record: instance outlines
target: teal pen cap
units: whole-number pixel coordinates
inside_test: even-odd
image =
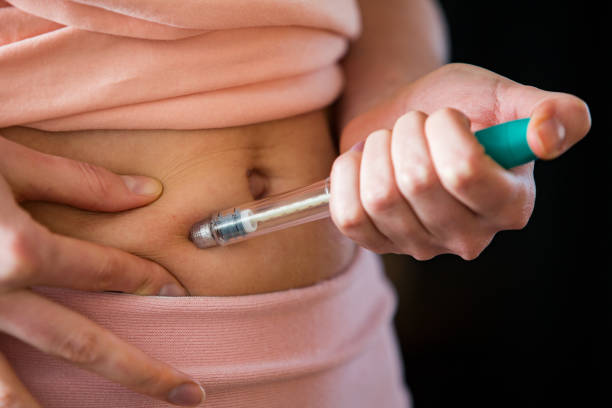
[[[478,140],[485,148],[486,154],[493,158],[500,165],[507,169],[538,159],[530,148],[527,141],[527,129],[530,118],[526,118],[503,123],[477,131],[475,135]]]
[[[308,186],[223,210],[210,217],[195,224],[190,231],[189,238],[199,249],[229,244],[308,222],[324,218],[329,216],[329,207],[330,183],[329,178]],[[519,119],[476,131],[475,136],[484,147],[486,153],[502,166],[507,169],[529,162],[536,159],[527,142],[527,127],[530,119]]]

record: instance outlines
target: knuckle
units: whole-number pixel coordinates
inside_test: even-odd
[[[140,372],[138,378],[134,379],[133,387],[145,393],[150,394],[155,394],[158,389],[162,388],[163,382],[156,370],[146,370],[148,371]]]
[[[461,258],[467,261],[470,261],[474,260],[479,256],[482,251],[474,248],[467,248],[461,253],[460,254]]]
[[[385,139],[389,137],[390,135],[390,131],[386,129],[377,129],[369,134],[366,140],[366,145],[368,142],[372,143],[376,141],[378,141],[378,139]]]
[[[336,179],[342,180],[348,175],[355,173],[359,166],[355,159],[352,155],[345,152],[337,157],[334,161],[332,167],[330,174],[332,192],[335,188],[334,183]]]
[[[444,121],[452,121],[457,119],[463,116],[461,112],[454,108],[450,107],[444,107],[437,110],[430,116],[433,121],[443,120]]]
[[[154,290],[159,288],[159,281],[155,278],[159,276],[158,272],[162,272],[161,267],[157,268],[153,267],[149,268],[149,272],[141,275],[137,285],[138,286],[133,289],[133,293],[145,295],[146,294],[153,294]]]
[[[463,114],[458,110],[454,108],[450,107],[444,107],[439,110],[439,113],[442,118],[448,120],[455,120],[463,117]]]
[[[526,227],[532,215],[535,204],[535,193],[534,189],[528,189],[527,191],[521,190],[517,197],[512,204],[507,206],[505,209],[506,216],[505,218],[506,222],[502,225],[502,229],[519,230]],[[504,216],[499,218],[504,219]]]
[[[527,208],[518,212],[513,216],[508,224],[508,229],[515,230],[520,230],[526,227],[530,219],[532,210]]]
[[[510,223],[508,229],[513,230],[521,230],[525,228],[527,226],[529,218],[524,218],[520,217],[522,218],[517,218],[514,222]]]
[[[479,239],[473,236],[464,236],[456,239],[456,242],[454,246],[454,250],[452,252],[459,256],[466,261],[470,261],[476,259],[482,252],[486,247],[490,239]],[[485,243],[481,243],[480,241],[486,241]]]
[[[526,227],[530,221],[533,210],[532,206],[529,207],[529,208],[521,212],[518,218],[517,219],[517,224],[514,226],[518,229],[522,229]]]
[[[334,217],[339,228],[343,231],[351,231],[359,228],[364,225],[366,220],[366,216],[363,212],[356,209],[344,209],[336,213]]]
[[[437,110],[432,113],[426,120],[426,127],[430,128],[433,127],[437,129],[440,128],[446,124],[450,123],[454,125],[463,127],[470,122],[467,116],[460,111],[454,108],[450,107],[445,107]]]
[[[415,240],[409,240],[404,247],[403,253],[409,255],[418,261],[427,261],[433,259],[434,257],[443,253],[442,249],[431,239],[422,239],[417,241]]]
[[[408,124],[419,123],[424,122],[428,115],[421,111],[417,110],[412,110],[405,113],[398,118],[395,123],[394,127],[404,124]]]
[[[526,192],[526,196],[524,200],[521,201],[525,204],[521,208],[521,210],[517,212],[517,225],[514,226],[519,228],[517,229],[522,229],[526,227],[530,220],[534,210],[535,204],[535,188],[531,188]]]
[[[483,69],[470,64],[458,62],[454,62],[443,65],[442,67],[438,68],[437,72],[441,74],[450,76],[452,78],[460,77],[465,78],[467,74],[467,77],[472,77],[479,71],[483,71]]]
[[[92,365],[100,363],[103,359],[103,355],[99,346],[100,341],[96,333],[87,330],[69,334],[54,350],[56,355],[70,362],[82,365]]]
[[[416,110],[411,110],[401,115],[394,123],[392,133],[392,145],[398,143],[398,140],[405,140],[417,137],[424,132],[427,116],[424,112]]]
[[[26,231],[21,229],[10,231],[3,231],[0,234],[0,287],[5,288],[11,288],[26,280],[33,275],[39,263],[39,255],[32,239]]]
[[[468,64],[456,62],[451,63],[447,64],[440,68],[442,70],[450,72],[464,72],[466,71],[471,72],[471,68],[472,66]]]
[[[403,169],[397,174],[398,184],[399,189],[406,196],[417,196],[430,191],[434,189],[438,183],[438,178],[432,166],[413,163],[409,168]]]
[[[392,208],[396,205],[399,198],[398,192],[392,183],[381,181],[380,183],[370,186],[370,188],[364,189],[361,194],[362,203],[367,212],[371,214],[376,214],[385,212]]]
[[[109,194],[111,190],[111,185],[107,178],[105,177],[104,170],[99,167],[89,163],[83,162],[75,162],[75,165],[78,170],[88,189],[95,197],[103,197]]]
[[[432,259],[439,254],[437,251],[434,251],[430,249],[415,249],[411,254],[411,256],[415,259],[419,261],[427,261]]]
[[[463,159],[447,165],[440,170],[441,177],[445,184],[452,190],[461,192],[469,190],[481,180],[482,172],[480,171],[481,155],[479,154],[473,154]]]
[[[114,287],[115,277],[120,270],[122,266],[119,258],[113,254],[109,254],[104,257],[104,262],[100,264],[100,265],[95,274],[95,286],[98,291],[102,290],[106,290],[119,289]]]

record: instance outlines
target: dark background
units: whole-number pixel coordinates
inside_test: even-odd
[[[603,155],[609,148],[609,128],[605,123],[611,103],[603,100],[603,92],[611,90],[603,58],[611,53],[609,26],[605,35],[600,21],[610,20],[610,12],[596,6],[596,1],[517,1],[441,0],[441,5],[448,21],[453,61],[479,65],[519,82],[544,89],[573,93],[589,103],[593,122],[589,136],[556,161],[537,162],[535,172],[537,188],[535,213],[525,230],[499,233],[478,259],[468,262],[451,255],[439,256],[430,261],[418,262],[407,256],[384,256],[388,272],[400,295],[396,325],[405,362],[405,375],[417,408],[462,406],[477,407],[587,407],[612,406],[600,373],[608,367],[604,356],[609,343],[602,330],[609,325],[610,264],[608,253],[610,245],[609,178],[612,174]]]

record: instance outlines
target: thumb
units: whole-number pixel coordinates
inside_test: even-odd
[[[533,152],[540,158],[551,159],[559,156],[583,138],[590,131],[591,119],[588,107],[585,102],[575,96],[565,93],[545,91],[531,86],[526,86],[484,69],[464,64],[450,64],[426,75],[398,92],[372,109],[353,118],[343,129],[340,140],[340,153],[345,151],[375,130],[393,128],[395,121],[409,110],[419,109],[429,114],[440,108],[451,107],[464,113],[471,119],[473,124],[490,126],[503,122],[527,117],[531,118],[527,132],[528,142]]]
[[[135,175],[120,176],[98,166],[61,157],[42,153],[0,137],[0,174],[6,178],[18,201],[47,201],[67,204],[79,208],[97,211],[119,211],[142,206],[151,202],[158,198],[162,191],[162,184],[153,178]]]
[[[584,137],[591,128],[591,118],[588,106],[585,102],[576,96],[565,93],[545,91],[534,87],[523,85],[510,81],[500,91],[498,105],[503,117],[508,117],[507,112],[515,112],[513,119],[529,117],[530,121],[527,130],[527,138],[529,146],[536,156],[543,159],[552,159],[561,155]]]

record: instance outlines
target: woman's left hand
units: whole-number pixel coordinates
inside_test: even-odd
[[[341,138],[341,154],[334,163],[331,175],[330,213],[336,226],[347,236],[362,246],[379,253],[406,253],[421,261],[445,253],[456,254],[467,260],[476,258],[489,243],[498,231],[524,228],[530,217],[535,203],[535,185],[533,177],[533,162],[507,171],[487,156],[473,134],[476,130],[519,118],[531,117],[527,134],[529,146],[538,157],[546,159],[557,157],[585,136],[590,128],[590,117],[587,105],[577,97],[568,94],[544,91],[536,88],[522,85],[484,69],[464,64],[449,64],[400,89],[393,97],[354,119],[344,128]]]

